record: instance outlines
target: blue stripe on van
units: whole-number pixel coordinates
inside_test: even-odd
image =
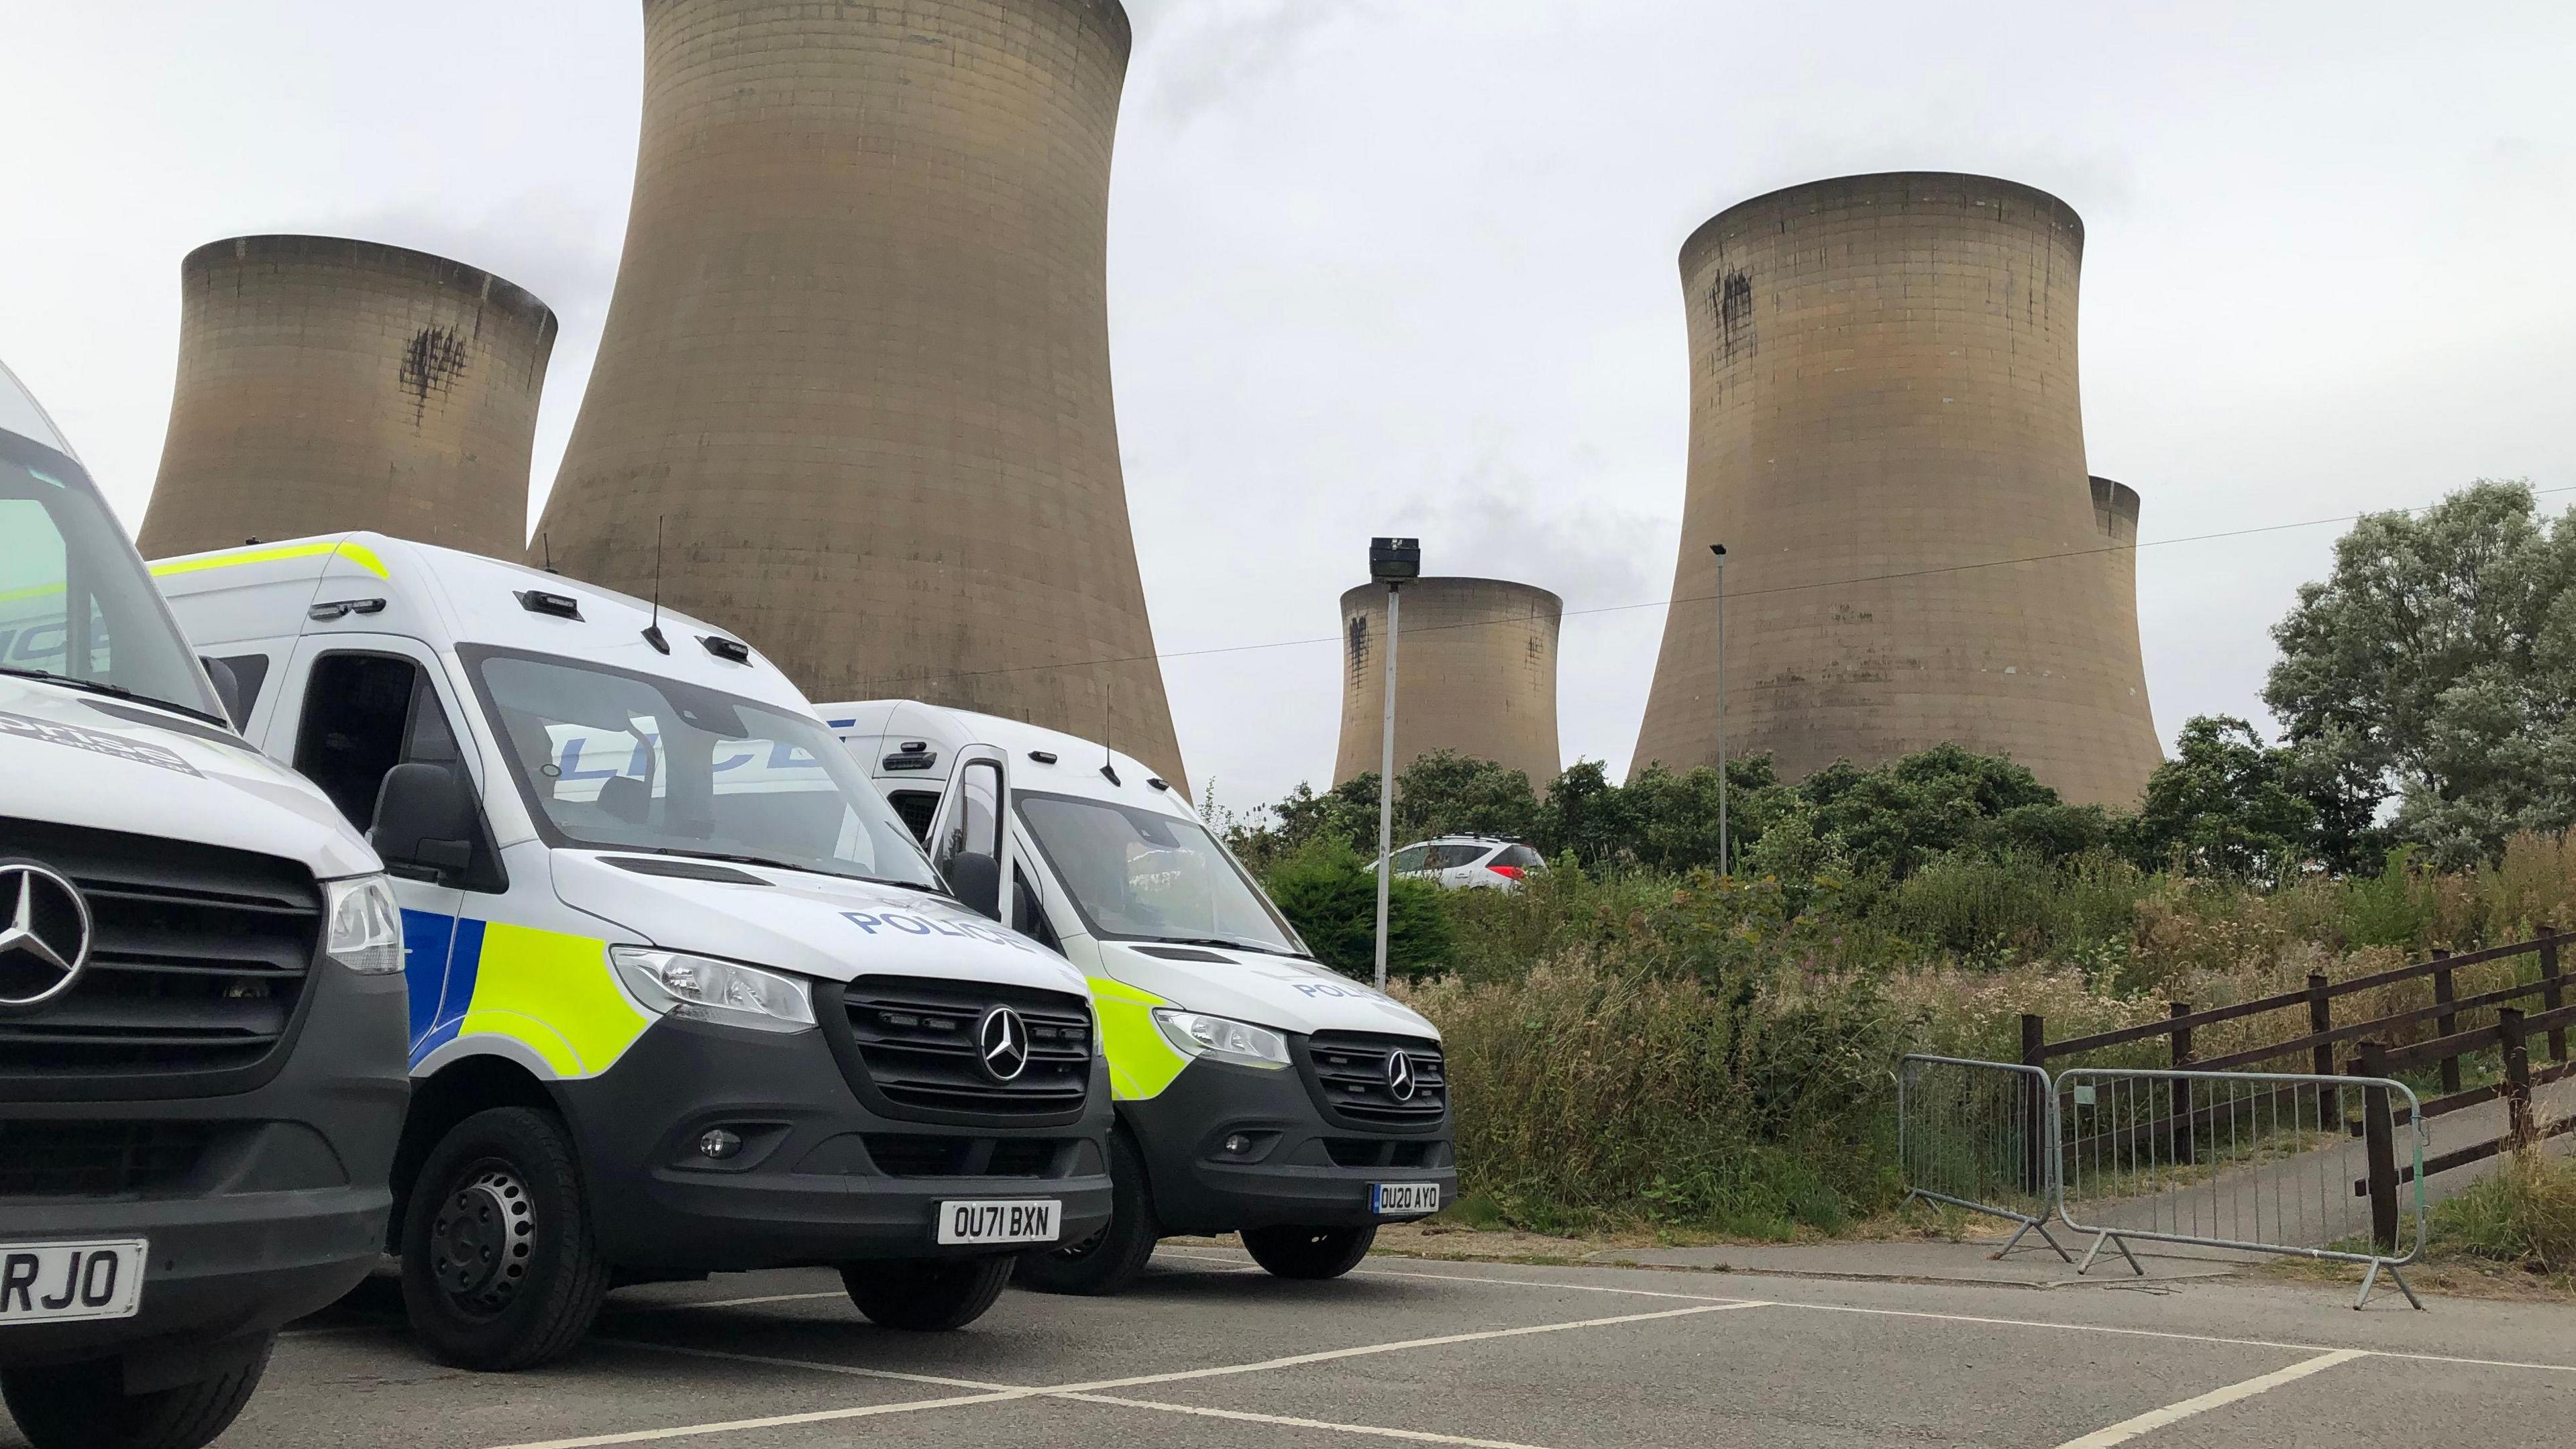
[[[405,975],[409,1008],[409,1040],[418,1044],[433,1026],[446,978],[454,924],[454,916],[410,909],[400,911],[405,953]]]
[[[453,923],[453,939],[448,955],[439,998],[430,1028],[415,1040],[410,1060],[415,1067],[422,1059],[456,1037],[473,998],[484,941],[485,921],[462,917]]]

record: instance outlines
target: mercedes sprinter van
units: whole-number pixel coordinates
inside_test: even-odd
[[[220,1435],[255,1390],[278,1326],[343,1296],[378,1260],[390,1206],[387,1177],[407,1098],[399,924],[378,858],[321,792],[245,743],[90,477],[17,379],[0,367],[0,1399],[35,1449],[192,1449]]]
[[[1011,853],[1001,891],[972,903],[1072,962],[1088,978],[1108,1055],[1118,1125],[1109,1149],[1116,1205],[1106,1226],[1023,1259],[1019,1277],[1026,1286],[1074,1293],[1113,1293],[1140,1273],[1160,1235],[1238,1232],[1253,1257],[1274,1275],[1333,1278],[1359,1263],[1381,1223],[1420,1219],[1456,1197],[1456,1169],[1440,1034],[1423,1016],[1316,961],[1290,925],[1179,794],[1137,760],[1072,735],[981,714],[899,700],[821,705],[822,717],[939,859],[999,837]]]
[[[836,1265],[857,1308],[881,1325],[938,1330],[970,1323],[995,1300],[1021,1251],[1089,1238],[1109,1217],[1107,1076],[1082,976],[1058,956],[964,908],[948,888],[973,889],[971,860],[946,880],[777,667],[724,631],[644,602],[519,565],[361,532],[162,560],[152,570],[194,639],[244,681],[248,737],[319,784],[385,857],[406,927],[412,1105],[392,1167],[404,1301],[416,1335],[442,1361],[494,1370],[544,1362],[578,1342],[610,1284],[795,1265]]]

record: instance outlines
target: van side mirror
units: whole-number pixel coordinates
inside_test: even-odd
[[[231,666],[222,660],[209,656],[200,656],[199,661],[213,686],[228,719],[238,732],[246,725],[245,710],[239,679]]]
[[[949,861],[947,873],[949,885],[963,903],[989,919],[1000,920],[1000,864],[993,856],[972,852],[960,852]]]
[[[442,764],[412,762],[395,765],[385,776],[379,789],[370,839],[389,870],[398,875],[445,884],[457,883],[474,867],[478,829],[470,786],[458,771]]]

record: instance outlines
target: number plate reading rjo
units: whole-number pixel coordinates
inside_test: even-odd
[[[1440,1192],[1438,1183],[1380,1183],[1371,1185],[1371,1212],[1377,1215],[1391,1215],[1437,1212],[1440,1207]]]
[[[1057,1241],[1060,1234],[1060,1201],[1054,1200],[943,1201],[938,1208],[936,1242],[943,1245],[964,1244],[1044,1243]]]
[[[0,1246],[0,1326],[28,1322],[126,1318],[137,1314],[148,1246],[145,1240],[69,1242]]]

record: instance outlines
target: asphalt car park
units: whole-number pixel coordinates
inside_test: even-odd
[[[2339,1290],[2228,1280],[2038,1291],[1999,1285],[1833,1281],[1734,1274],[1445,1263],[1378,1257],[1338,1282],[1271,1279],[1229,1247],[1167,1244],[1137,1288],[1112,1300],[1012,1293],[968,1331],[923,1336],[871,1328],[851,1309],[832,1274],[791,1270],[620,1290],[582,1352],[546,1370],[495,1376],[443,1369],[411,1348],[389,1283],[377,1282],[282,1337],[266,1385],[222,1445],[541,1449],[661,1443],[764,1449],[879,1442],[940,1446],[1190,1445],[1829,1446],[1933,1443],[2013,1446],[2314,1445],[2543,1442],[2560,1433],[2576,1397],[2576,1318],[2563,1306],[2433,1300],[2430,1312],[2351,1311]]]

